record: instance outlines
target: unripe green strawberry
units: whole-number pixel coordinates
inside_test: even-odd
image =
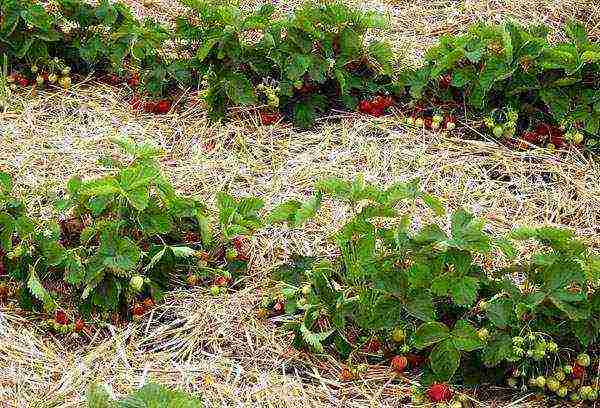
[[[554,378],[550,378],[546,380],[546,385],[549,390],[553,392],[556,392],[560,387],[560,382]]]
[[[559,381],[561,382],[565,380],[566,376],[564,372],[559,370],[554,373],[554,377]]]
[[[563,371],[566,373],[564,374],[571,374],[573,371],[573,367],[570,365],[566,365],[563,367]]]
[[[210,287],[210,293],[214,296],[216,296],[220,294],[221,290],[222,289],[218,286],[214,285]]]
[[[485,301],[483,300],[479,302],[479,309],[482,311],[486,311],[488,307],[488,303]]]
[[[574,143],[579,144],[581,144],[582,143],[584,139],[584,135],[580,132],[575,132],[573,135],[572,139]]]
[[[134,275],[130,280],[130,288],[134,291],[138,292],[142,289],[144,282],[144,278],[140,275]]]
[[[546,350],[551,353],[554,353],[558,351],[558,345],[554,342],[551,341],[546,344]]]
[[[493,128],[493,132],[494,136],[498,138],[502,137],[504,132],[504,128],[500,125],[498,125]]]
[[[414,122],[415,126],[418,127],[423,127],[424,125],[424,120],[421,118],[416,118]]]
[[[228,262],[232,262],[237,259],[238,255],[237,250],[233,248],[228,248],[230,249],[227,249],[225,257]]]
[[[477,331],[477,336],[484,342],[488,340],[489,336],[489,332],[486,328],[482,328]]]
[[[455,401],[450,404],[450,408],[463,408],[463,406],[462,402],[458,401]]]
[[[438,130],[440,127],[440,123],[436,122],[432,122],[431,125],[432,130]]]
[[[543,376],[539,376],[535,379],[536,385],[540,388],[544,388],[546,385],[546,378]]]
[[[44,84],[44,77],[42,75],[38,75],[36,78],[36,83],[41,86],[42,85]]]
[[[449,131],[455,130],[456,126],[455,122],[448,122],[446,125],[446,129]]]
[[[589,355],[584,353],[580,353],[582,354],[579,354],[576,361],[579,366],[585,367],[589,366],[591,362],[590,359]]]
[[[443,116],[442,116],[438,114],[432,116],[432,122],[440,124],[443,120]]]
[[[592,387],[588,386],[582,386],[579,391],[579,393],[582,399],[589,400],[591,398],[593,391]]]
[[[406,335],[405,331],[401,328],[397,327],[399,328],[395,328],[392,333],[392,340],[397,343],[401,343],[405,340],[406,336]]]
[[[561,398],[565,398],[568,392],[568,391],[567,387],[563,386],[562,386],[556,391],[556,395]]]

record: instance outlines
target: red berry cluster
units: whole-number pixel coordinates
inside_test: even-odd
[[[522,134],[522,139],[532,144],[539,145],[545,142],[553,144],[556,148],[560,148],[564,146],[566,142],[564,131],[557,127],[549,125],[544,123],[540,123],[534,131],[527,131]]]
[[[142,316],[144,314],[154,306],[154,301],[149,297],[140,302],[137,302],[132,306],[131,311],[133,316],[136,317]]]
[[[15,73],[10,76],[9,82],[13,82],[22,87],[26,87],[30,85],[30,80],[21,74],[19,73]]]
[[[69,324],[69,318],[67,314],[64,310],[59,309],[55,313],[55,321],[58,325],[65,326]],[[77,317],[73,325],[73,331],[76,333],[83,331],[85,327],[85,323],[83,319]]]
[[[394,101],[392,97],[388,96],[378,95],[374,99],[370,100],[362,100],[359,104],[359,111],[363,113],[369,114],[376,117],[379,117],[383,115],[386,109],[394,105]]]
[[[151,101],[144,101],[137,96],[133,96],[129,103],[132,109],[137,110],[142,110],[147,113],[161,114],[165,114],[170,111],[172,105],[170,100],[164,99],[157,102]]]
[[[265,112],[261,111],[260,114],[260,123],[265,126],[274,124],[280,121],[281,119],[281,114],[277,112]]]

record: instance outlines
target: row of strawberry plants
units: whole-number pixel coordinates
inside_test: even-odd
[[[25,204],[11,193],[13,181],[7,173],[0,172],[0,298],[16,295],[22,308],[42,311],[55,317],[48,322],[58,332],[81,332],[90,320],[104,321],[139,316],[161,299],[166,288],[184,285],[209,285],[215,295],[239,285],[249,260],[249,236],[263,223],[258,213],[263,205],[262,201],[253,197],[237,199],[225,193],[217,194],[218,213],[213,217],[202,200],[179,195],[161,172],[156,159],[161,150],[149,145],[137,145],[124,138],[116,142],[132,157],[127,163],[116,162],[104,163],[110,170],[106,176],[88,181],[75,176],[68,183],[62,198],[56,202],[56,218],[44,220],[28,216]]]
[[[366,36],[389,28],[389,18],[378,13],[349,8],[339,3],[300,5],[292,14],[280,17],[272,4],[250,11],[233,6],[194,0],[183,1],[188,11],[177,18],[173,28],[148,20],[138,21],[126,6],[104,0],[96,7],[78,0],[53,0],[44,7],[32,0],[6,0],[1,6],[0,39],[8,53],[9,62],[14,71],[10,81],[26,85],[34,80],[41,85],[58,82],[64,87],[69,87],[71,72],[85,73],[93,70],[112,85],[124,82],[153,98],[171,94],[178,87],[201,88],[212,118],[222,118],[229,106],[254,105],[260,107],[262,123],[270,125],[285,115],[302,127],[312,126],[318,114],[335,109],[356,110],[379,117],[397,102],[405,102],[408,125],[453,129],[458,115],[484,119],[483,124],[498,138],[521,138],[521,142],[561,147],[568,143],[596,145],[600,126],[600,45],[589,40],[583,27],[573,21],[566,25],[567,41],[553,45],[548,42],[548,29],[538,26],[522,27],[510,22],[502,25],[478,23],[465,34],[445,36],[427,52],[423,66],[417,69],[399,69],[397,57],[385,41],[367,41]],[[167,98],[158,103],[144,102],[144,96],[134,96],[132,107],[159,113],[166,113],[172,106]]]
[[[389,362],[391,369],[401,375],[412,368],[425,368],[421,383],[431,385],[427,394],[432,401],[448,401],[453,397],[447,381],[466,384],[507,381],[512,387],[551,392],[555,397],[594,401],[598,398],[600,361],[598,351],[600,336],[600,257],[568,230],[550,227],[519,227],[504,237],[491,236],[483,221],[461,208],[446,218],[444,209],[438,200],[420,190],[418,182],[398,183],[384,189],[359,179],[353,182],[327,178],[317,184],[317,195],[303,205],[296,201],[287,202],[272,211],[271,220],[298,226],[316,212],[324,199],[339,200],[351,210],[351,216],[334,235],[335,256],[323,258],[298,255],[277,270],[274,276],[280,283],[277,290],[262,303],[263,312],[271,308],[275,314],[283,314],[286,327],[294,333],[296,347],[320,353],[333,353],[348,362],[341,379],[350,380],[359,376],[366,362]],[[412,212],[416,199],[424,202],[441,221],[428,223],[414,219]],[[516,241],[533,241],[538,249],[517,261]]]

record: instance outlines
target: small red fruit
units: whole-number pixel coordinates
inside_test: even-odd
[[[347,381],[351,381],[354,379],[354,375],[350,369],[346,367],[344,367],[341,372],[340,375],[340,379],[345,382]]]
[[[151,113],[155,112],[156,108],[156,104],[154,102],[148,101],[143,104],[143,110],[147,113]]]
[[[284,312],[285,308],[285,304],[283,300],[279,300],[274,304],[273,308],[273,312],[276,314],[280,314]]]
[[[167,100],[161,100],[156,104],[154,109],[154,113],[159,114],[165,114],[169,112],[171,108],[171,102]]]
[[[133,96],[129,102],[132,109],[137,110],[139,110],[142,106],[142,102],[137,96]]]
[[[68,324],[68,317],[65,311],[61,310],[57,310],[55,314],[55,319],[56,323],[61,324],[59,325],[64,325]]]
[[[29,80],[27,78],[21,77],[17,79],[17,81],[18,85],[22,87],[27,87],[29,84]]]
[[[127,80],[128,85],[131,87],[135,87],[139,86],[140,82],[139,76],[137,73],[133,73]]]
[[[74,327],[74,331],[77,333],[81,332],[84,328],[85,326],[85,322],[80,318],[78,318],[75,322]]]
[[[431,117],[426,117],[424,120],[424,124],[425,128],[431,130],[432,128],[432,124],[433,122]]]
[[[572,373],[572,375],[571,373],[573,379],[582,379],[585,374],[585,368],[577,364],[574,364],[573,366]]]
[[[365,346],[364,350],[369,353],[376,353],[380,351],[381,347],[381,342],[376,338],[371,338]]]
[[[449,401],[452,397],[452,392],[447,384],[443,383],[433,383],[427,391],[427,395],[431,401],[436,402],[445,402]]]
[[[375,117],[379,117],[383,115],[384,114],[384,110],[381,108],[375,108],[370,111],[371,115]]]
[[[408,365],[408,361],[406,357],[402,356],[395,356],[391,361],[390,367],[396,372],[399,373],[405,372],[404,371]]]
[[[535,132],[527,131],[522,134],[522,136],[523,140],[527,141],[527,142],[532,144],[536,144],[540,142],[539,135]]]
[[[221,287],[224,287],[228,285],[229,284],[229,280],[227,277],[223,276],[217,276],[214,281],[214,285]]]
[[[260,120],[261,124],[265,126],[270,125],[276,123],[280,120],[281,117],[279,113],[275,112],[276,113],[260,112]]]
[[[149,309],[153,307],[154,306],[154,302],[152,298],[150,297],[147,298],[143,300],[143,305],[145,309]]]
[[[132,308],[132,312],[133,316],[140,316],[144,314],[145,313],[145,309],[143,305],[140,303],[135,303]]]
[[[373,106],[371,102],[367,100],[362,100],[359,104],[359,111],[363,113],[368,113],[372,111]]]

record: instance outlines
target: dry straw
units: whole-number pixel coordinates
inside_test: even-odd
[[[519,224],[568,226],[593,245],[600,248],[600,166],[575,150],[557,155],[540,150],[521,152],[507,149],[491,142],[461,140],[457,135],[434,134],[399,126],[400,118],[393,115],[377,121],[343,113],[320,122],[317,130],[300,132],[287,126],[259,127],[253,111],[239,110],[231,113],[239,119],[220,125],[209,125],[201,105],[188,103],[195,98],[192,92],[184,94],[174,113],[162,116],[136,114],[127,108],[125,91],[88,81],[67,91],[14,94],[8,111],[0,114],[0,167],[16,174],[18,190],[25,194],[32,211],[49,216],[49,204],[68,178],[76,174],[91,176],[103,173],[98,158],[119,156],[109,139],[122,134],[140,141],[151,140],[166,148],[162,166],[180,191],[213,199],[216,190],[227,189],[236,194],[261,196],[269,208],[288,198],[307,198],[315,181],[324,176],[354,177],[358,174],[383,184],[420,176],[426,190],[442,198],[450,209],[464,206],[489,220],[493,230],[502,233]],[[242,291],[215,299],[202,290],[179,290],[168,295],[168,299],[141,320],[122,327],[109,327],[78,339],[60,339],[36,329],[36,317],[25,314],[12,304],[0,308],[0,407],[82,407],[87,386],[94,381],[111,384],[116,394],[126,393],[149,379],[203,394],[207,407],[402,407],[415,379],[394,378],[386,367],[373,365],[359,382],[339,383],[340,364],[331,358],[306,355],[291,348],[289,334],[277,329],[277,321],[265,322],[255,319],[255,306],[272,285],[267,273],[293,252],[324,254],[330,250],[327,238],[344,216],[343,210],[326,204],[318,218],[302,231],[268,229],[255,238],[252,267]],[[418,55],[442,33],[461,31],[478,19],[499,20],[509,15],[528,22],[540,21],[558,29],[569,15],[581,17],[595,37],[600,34],[600,7],[592,1],[545,1],[499,1],[367,3],[359,5],[390,12],[394,26],[389,39],[410,58]],[[149,11],[164,17],[173,7],[163,0]],[[534,405],[527,397],[497,404],[504,407]],[[478,398],[495,397],[499,391],[487,389]],[[490,406],[473,400],[474,406]],[[141,14],[145,6],[135,5]]]

